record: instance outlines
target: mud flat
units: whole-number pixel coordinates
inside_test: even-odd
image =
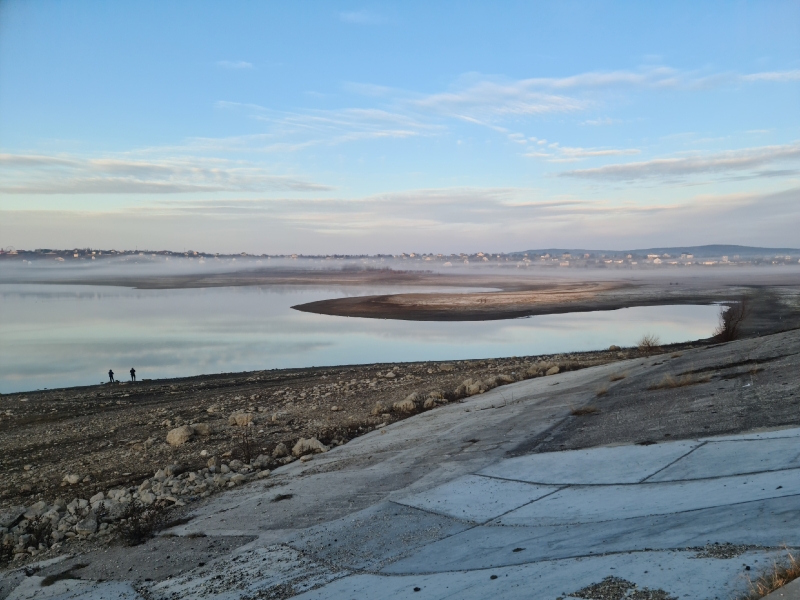
[[[728,304],[747,296],[752,306],[752,317],[747,324],[749,335],[765,334],[800,327],[800,274],[793,271],[782,274],[732,272],[728,273],[689,273],[677,271],[669,274],[644,272],[623,278],[592,280],[596,272],[586,274],[587,280],[520,277],[516,279],[486,281],[487,287],[494,285],[500,287],[500,291],[457,293],[410,293],[330,299],[294,306],[295,310],[329,315],[370,318],[429,321],[463,321],[496,320],[539,315],[610,310],[639,306],[686,304]]]

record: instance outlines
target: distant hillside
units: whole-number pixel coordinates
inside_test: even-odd
[[[679,256],[683,254],[691,254],[697,257],[717,257],[725,255],[732,256],[737,255],[743,258],[748,257],[773,257],[777,255],[800,255],[800,249],[794,248],[774,248],[754,247],[738,245],[724,245],[716,244],[712,245],[676,247],[663,247],[643,249],[621,250],[562,249],[554,248],[522,251],[514,254],[549,254],[558,256],[565,253],[580,255],[587,253],[595,255],[624,256],[628,254],[639,255],[653,254]]]

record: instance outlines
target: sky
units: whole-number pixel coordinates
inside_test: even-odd
[[[2,0],[0,4],[0,247],[200,250],[209,252],[290,253],[508,252],[532,248],[622,249],[717,243],[798,247],[800,224],[800,1],[540,2],[329,2]]]

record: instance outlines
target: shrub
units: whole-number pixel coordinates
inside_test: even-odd
[[[14,545],[12,540],[7,539],[0,544],[0,566],[4,566],[12,561],[14,554]]]
[[[748,581],[750,589],[748,594],[744,596],[744,600],[757,600],[784,586],[790,582],[800,577],[800,562],[791,553],[787,551],[787,559],[781,563],[775,563],[771,569],[754,581]]]
[[[127,506],[117,526],[118,535],[125,544],[131,546],[139,545],[152,537],[166,523],[165,504],[157,502],[147,506],[137,500],[132,500]]]
[[[584,416],[589,415],[596,414],[600,412],[598,408],[590,405],[587,405],[582,407],[576,408],[571,408],[569,413],[573,416]]]
[[[696,377],[691,374],[687,374],[679,378],[675,378],[672,374],[667,374],[661,381],[648,387],[649,390],[666,389],[684,387],[696,384],[703,383],[710,381],[711,377],[708,375]]]
[[[648,355],[657,351],[660,346],[660,341],[657,335],[647,333],[639,341],[637,345],[638,349],[641,354]]]
[[[749,317],[750,311],[749,303],[747,298],[743,297],[742,299],[725,308],[721,308],[719,316],[719,323],[714,332],[714,338],[720,342],[727,342],[739,339],[741,332],[742,323]]]
[[[239,426],[237,425],[233,438],[236,453],[240,456],[242,461],[246,464],[250,464],[251,460],[255,457],[255,445],[252,432],[252,427],[248,425]]]
[[[613,382],[621,380],[627,377],[627,373],[615,373],[617,374],[613,374],[609,377],[609,381]]]

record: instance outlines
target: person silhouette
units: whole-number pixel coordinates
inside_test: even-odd
[[[110,369],[108,372],[109,378],[109,383],[114,383],[114,375],[113,370]]]
[[[132,382],[136,382],[136,372],[134,368],[131,368],[130,371],[131,380]]]

